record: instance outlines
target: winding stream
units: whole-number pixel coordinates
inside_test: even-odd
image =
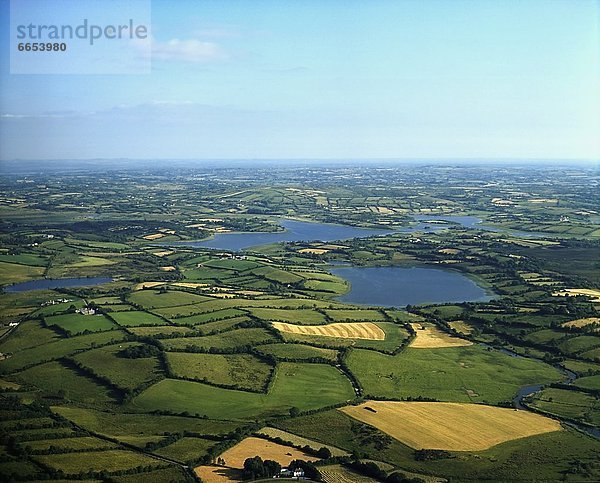
[[[538,412],[527,405],[526,400],[529,397],[542,390],[547,385],[541,384],[534,384],[521,387],[512,401],[516,409]],[[554,418],[566,425],[570,426],[594,437],[600,439],[600,429],[564,419],[556,415],[550,415]],[[562,384],[572,384],[578,377],[576,373],[556,364],[550,364],[566,377]],[[494,347],[484,343],[478,343],[487,348],[498,350],[512,357],[537,360],[538,361],[545,362],[538,358],[529,356],[523,356],[505,348]],[[547,414],[540,411],[539,414]]]

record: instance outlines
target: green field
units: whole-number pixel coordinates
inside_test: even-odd
[[[366,394],[374,397],[401,398],[422,396],[443,401],[460,402],[485,402],[493,404],[513,399],[519,387],[529,384],[557,381],[562,379],[560,372],[548,365],[528,359],[512,357],[495,350],[488,350],[479,346],[438,349],[407,349],[395,356],[388,356],[372,351],[354,349],[346,360],[350,369],[360,382]]]
[[[110,313],[110,317],[114,319],[119,325],[127,327],[148,326],[165,325],[165,321],[155,315],[140,311],[127,311],[123,312]]]
[[[597,397],[582,392],[552,388],[546,388],[535,395],[531,402],[531,406],[542,411],[558,416],[572,419],[597,426],[600,426],[600,401]]]
[[[114,403],[115,401],[111,390],[105,386],[98,383],[57,362],[49,362],[44,364],[38,365],[25,370],[17,374],[18,379],[41,389],[50,395],[57,396],[69,400],[92,404],[99,404]]]
[[[174,377],[197,380],[203,382],[256,391],[263,391],[270,378],[273,368],[254,356],[245,354],[233,355],[205,354],[195,354],[176,352],[167,352],[166,359]]]
[[[0,260],[0,280],[2,284],[10,284],[22,282],[42,277],[45,268],[36,266],[24,265],[16,263],[8,263]]]
[[[147,456],[129,451],[115,450],[102,451],[34,456],[35,460],[55,470],[60,471],[68,475],[73,475],[90,471],[98,471],[115,472],[139,467],[152,466],[167,466],[168,463],[161,462]]]
[[[368,321],[374,322],[375,321],[386,321],[385,317],[379,310],[369,309],[338,309],[334,310],[326,309],[324,311],[330,319],[331,321],[336,322]]]
[[[39,320],[31,320],[19,324],[12,332],[10,338],[4,338],[0,343],[0,351],[7,353],[14,353],[26,349],[46,344],[55,340],[59,339],[58,334],[52,330],[44,327]]]
[[[52,407],[53,411],[87,430],[118,439],[120,441],[129,441],[129,438],[138,437],[137,443],[148,441],[155,441],[157,436],[162,439],[165,433],[179,433],[187,430],[204,435],[217,435],[226,434],[236,428],[236,424],[222,421],[213,421],[194,418],[175,416],[163,416],[148,414],[134,414],[107,412],[77,407],[58,407]]]
[[[72,451],[80,451],[107,449],[112,449],[118,446],[114,443],[110,442],[98,438],[85,436],[87,437],[79,437],[54,439],[30,441],[24,445],[35,451],[40,451],[47,450],[51,447],[59,449],[65,452]]]
[[[3,361],[0,370],[4,372],[9,372],[21,369],[29,365],[60,358],[79,350],[87,349],[95,345],[99,345],[119,342],[125,338],[125,332],[115,330],[113,331],[101,332],[73,337],[64,339],[58,339],[49,343],[18,352],[9,358]]]
[[[230,308],[212,312],[173,319],[178,324],[184,324],[192,326],[200,324],[204,324],[209,322],[232,318],[244,315],[247,313],[238,309]]]
[[[182,291],[170,290],[163,293],[156,290],[140,290],[129,295],[128,300],[133,303],[141,306],[147,309],[180,306],[203,302],[205,301],[212,300],[211,298]]]
[[[285,414],[294,406],[304,411],[346,401],[355,396],[349,381],[334,368],[327,365],[294,363],[281,363],[277,368],[275,381],[267,395],[216,388],[205,384],[167,379],[155,384],[140,395],[130,405],[131,409],[144,410],[164,409],[177,412],[186,411],[192,414],[196,413],[216,419],[250,419]]]
[[[208,449],[217,443],[213,440],[199,438],[185,437],[165,447],[163,447],[155,451],[156,454],[170,458],[184,463],[186,462],[198,460],[206,454]]]
[[[164,376],[160,368],[160,363],[157,357],[148,357],[131,359],[121,356],[122,351],[130,347],[138,347],[144,345],[137,343],[123,343],[116,345],[111,345],[100,348],[90,350],[74,356],[73,359],[96,374],[106,378],[113,384],[121,389],[130,390]]]
[[[76,313],[57,315],[49,317],[45,317],[45,321],[48,326],[57,326],[70,334],[75,335],[87,332],[100,332],[115,329],[117,326],[109,319],[102,315],[84,315]]]
[[[159,326],[137,327],[128,327],[127,331],[139,336],[144,337],[148,336],[150,337],[169,336],[175,334],[185,335],[188,333],[193,331],[193,329],[189,327],[158,325]]]
[[[244,329],[234,330],[220,334],[201,337],[194,337],[170,339],[164,339],[160,342],[166,350],[185,350],[189,347],[203,351],[213,348],[222,349],[229,349],[246,346],[251,346],[267,342],[274,340],[274,338],[267,330],[260,328]]]
[[[45,257],[35,254],[30,254],[25,253],[17,255],[12,255],[0,254],[0,262],[7,263],[26,265],[33,266],[46,266],[48,259]]]
[[[335,350],[310,346],[301,344],[285,343],[274,343],[255,347],[263,354],[271,355],[277,358],[294,360],[324,359],[328,361],[335,361],[337,358],[338,352]]]
[[[251,308],[250,312],[256,317],[266,321],[276,321],[310,325],[325,324],[327,320],[324,314],[313,310],[290,310],[270,308]]]

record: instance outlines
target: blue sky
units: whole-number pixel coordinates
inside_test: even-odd
[[[599,159],[600,118],[600,2],[583,0],[377,1],[271,1],[189,0],[152,2],[152,69],[149,75],[10,75],[9,0],[0,0],[0,159],[133,158],[537,158]],[[54,1],[59,12],[64,4]]]

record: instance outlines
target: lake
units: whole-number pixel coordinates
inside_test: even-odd
[[[22,292],[34,290],[38,290],[75,287],[88,286],[93,286],[111,282],[114,280],[108,277],[84,277],[82,278],[48,279],[33,280],[12,285],[2,288],[6,292]]]
[[[334,224],[306,222],[286,219],[279,223],[286,230],[279,232],[222,233],[214,235],[211,239],[193,242],[175,242],[168,245],[173,246],[178,246],[182,245],[195,247],[219,249],[236,251],[256,246],[281,242],[312,241],[321,241],[325,242],[355,238],[362,238],[393,233],[394,230],[370,229]]]
[[[457,271],[420,267],[342,267],[329,269],[332,273],[350,282],[351,290],[346,294],[336,299],[340,301],[358,304],[401,307],[418,304],[431,303],[471,302],[491,300],[492,296],[471,279]]]
[[[449,215],[445,216],[427,215],[413,215],[414,220],[418,222],[411,226],[400,226],[389,229],[372,229],[355,227],[344,225],[283,219],[279,224],[286,230],[279,232],[244,232],[220,233],[207,240],[184,242],[161,243],[157,245],[168,246],[187,246],[199,248],[208,248],[235,251],[243,250],[252,247],[279,242],[318,241],[326,242],[383,235],[394,233],[432,232],[451,228],[454,223],[470,229],[478,229],[495,232],[501,232],[501,229],[483,225],[480,218],[472,216]],[[544,236],[540,234],[527,232],[507,231],[507,233],[518,236]],[[434,223],[437,221],[444,221],[449,223]]]

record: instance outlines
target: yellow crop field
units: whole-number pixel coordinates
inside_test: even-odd
[[[306,461],[316,461],[320,459],[291,447],[275,443],[262,438],[252,437],[247,437],[237,444],[220,455],[225,462],[225,466],[233,468],[243,468],[244,461],[248,458],[259,455],[263,460],[275,460],[283,466],[287,466],[293,459],[302,459]]]
[[[194,469],[195,474],[205,483],[223,483],[242,480],[242,473],[240,469],[234,469],[226,467],[205,465],[196,467]]]
[[[141,237],[143,238],[150,241],[155,240],[161,238],[165,236],[165,234],[161,233],[154,233],[156,234],[151,234]]]
[[[583,318],[570,321],[563,324],[562,323],[563,327],[571,328],[575,327],[576,328],[581,328],[589,325],[596,324],[600,324],[600,317],[589,317],[587,318]],[[600,331],[600,328],[596,328],[595,331]]]
[[[300,325],[278,322],[272,322],[273,326],[278,330],[282,332],[305,335],[324,336],[351,339],[385,340],[385,333],[377,324],[370,322],[348,323],[333,323],[324,325],[312,326]]]
[[[206,283],[182,282],[176,282],[178,283],[173,283],[172,285],[185,288],[194,288],[192,289],[198,288],[207,287],[210,285]]]
[[[278,437],[285,441],[288,441],[297,446],[308,446],[316,451],[323,447],[328,448],[333,456],[348,456],[349,453],[341,449],[334,446],[321,443],[317,441],[311,440],[286,431],[267,426],[259,430],[256,434],[265,435],[271,438],[276,438]]]
[[[358,406],[347,406],[339,410],[354,418],[377,428],[403,443],[416,449],[434,449],[454,451],[480,451],[507,441],[539,434],[561,430],[561,424],[557,421],[531,412],[474,404],[435,402],[407,402],[369,401]]]
[[[452,336],[442,331],[435,326],[431,325],[426,325],[418,323],[412,323],[411,325],[416,333],[415,339],[411,342],[410,347],[417,349],[423,349],[442,348],[468,346],[473,344],[467,340]]]
[[[165,285],[165,282],[161,282],[158,281],[154,282],[146,282],[138,283],[134,288],[134,290],[141,290],[149,288],[157,287],[158,286]]]

